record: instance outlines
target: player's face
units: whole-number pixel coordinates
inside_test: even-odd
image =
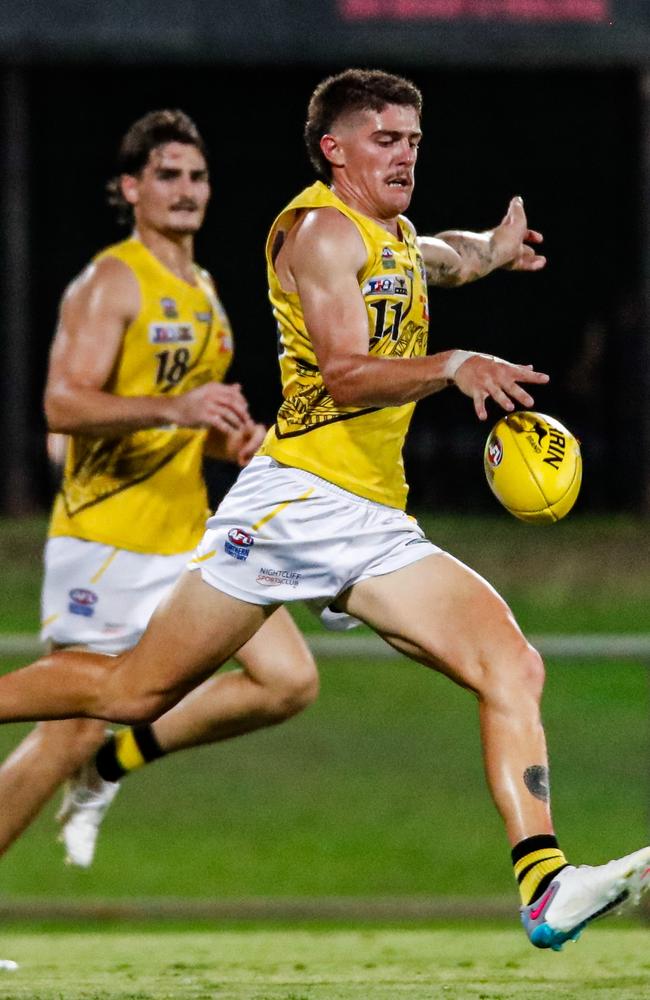
[[[367,111],[353,117],[341,126],[338,136],[342,168],[336,175],[336,187],[340,181],[365,205],[371,209],[371,214],[381,219],[391,219],[408,209],[414,186],[414,171],[421,134],[418,112],[411,106],[387,105],[381,112]]]
[[[203,220],[210,195],[207,165],[201,152],[194,146],[175,141],[153,149],[147,163],[138,177],[123,177],[123,189],[126,198],[133,206],[137,226],[151,228],[160,232],[180,235],[198,232]]]

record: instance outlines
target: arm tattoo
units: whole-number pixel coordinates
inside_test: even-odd
[[[440,262],[431,262],[426,264],[427,283],[442,286],[449,284],[454,284],[458,274],[458,268],[448,263]]]
[[[436,273],[430,284],[451,285],[470,282],[474,281],[491,272],[497,265],[493,238],[487,234],[465,234],[459,231],[450,231],[439,234],[439,238],[448,243],[458,255],[460,259],[460,263],[454,266],[447,264],[435,264]]]
[[[523,773],[523,779],[526,786],[533,796],[545,802],[549,801],[550,794],[548,768],[540,765],[534,765],[525,769]]]

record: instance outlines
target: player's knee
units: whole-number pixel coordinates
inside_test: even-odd
[[[521,641],[516,644],[508,655],[505,651],[492,662],[491,666],[485,673],[483,695],[492,700],[497,700],[517,706],[530,702],[538,704],[541,699],[545,678],[545,671],[542,657],[536,649],[521,636]]]
[[[103,714],[106,718],[119,723],[132,726],[151,723],[161,716],[175,701],[161,692],[147,691],[132,691],[123,693],[108,701]]]
[[[91,757],[105,739],[106,731],[106,723],[95,719],[79,718],[70,720],[38,723],[35,734],[43,753],[47,753],[48,759],[57,758],[78,766]]]
[[[531,645],[527,643],[527,652],[523,660],[522,666],[526,688],[540,701],[543,689],[545,681],[545,669],[543,660],[539,652]]]
[[[307,659],[303,662],[287,665],[286,669],[278,672],[269,692],[269,700],[270,714],[278,721],[288,718],[302,711],[316,700],[319,690],[319,678],[316,666],[312,659]]]
[[[545,678],[544,664],[540,654],[534,647],[524,640],[520,651],[518,651],[509,671],[507,681],[508,685],[512,692],[513,699],[517,700],[524,695],[537,701],[541,699]]]
[[[110,721],[127,725],[135,725],[149,723],[155,720],[176,702],[182,696],[182,692],[175,696],[173,692],[162,688],[135,684],[132,678],[120,678],[120,674],[116,672],[102,692],[98,713],[101,717]]]
[[[300,669],[296,669],[292,681],[289,700],[292,715],[312,705],[319,695],[320,684],[318,671],[315,662],[311,660],[301,666]]]

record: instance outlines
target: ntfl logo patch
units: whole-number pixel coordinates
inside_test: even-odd
[[[393,251],[388,247],[383,247],[381,253],[382,269],[396,269],[396,264]]]

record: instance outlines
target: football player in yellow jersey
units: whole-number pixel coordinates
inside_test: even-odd
[[[194,263],[193,238],[202,223],[210,192],[205,150],[196,126],[180,111],[159,111],[136,122],[124,136],[119,161],[120,176],[111,186],[112,198],[120,212],[136,223],[132,236],[100,253],[64,293],[44,397],[49,428],[69,435],[65,472],[51,517],[43,592],[43,638],[55,647],[78,646],[118,654],[138,641],[154,608],[184,568],[204,530],[208,509],[202,470],[203,454],[245,466],[266,430],[252,421],[240,386],[222,384],[232,356],[232,332],[209,275]],[[99,752],[111,761],[111,778],[121,776],[120,758],[131,768],[151,759],[173,749],[224,738],[288,717],[316,696],[317,674],[311,654],[285,609],[235,655],[241,670],[214,678],[168,722],[165,734],[146,727],[120,734]],[[88,762],[106,738],[105,722],[84,719],[40,723],[0,768],[0,853],[17,837],[64,780],[71,779],[60,816],[68,860],[86,867],[92,859],[99,822],[119,785],[100,778]]]
[[[466,349],[425,354],[427,315],[423,276],[443,284],[464,283],[504,266],[532,271],[542,266],[520,199],[514,199],[502,223],[489,233],[418,239],[404,214],[411,200],[420,132],[421,95],[409,81],[379,71],[349,70],[323,82],[311,98],[306,129],[307,148],[322,182],[300,194],[273,223],[268,245],[270,293],[280,333],[284,401],[275,427],[209,522],[192,564],[154,615],[141,641],[113,662],[100,654],[58,651],[0,679],[0,720],[88,717],[158,726],[182,710],[183,697],[277,616],[281,604],[306,598],[365,622],[395,648],[473,692],[477,698],[487,782],[511,844],[525,930],[535,947],[558,949],[596,917],[636,899],[650,883],[650,846],[597,868],[569,866],[555,838],[550,808],[547,755],[539,708],[544,678],[541,657],[524,638],[504,600],[479,576],[424,537],[415,520],[406,516],[401,447],[415,401],[452,385],[472,399],[478,419],[485,419],[488,397],[507,411],[534,403],[524,384],[543,385],[546,374]]]

